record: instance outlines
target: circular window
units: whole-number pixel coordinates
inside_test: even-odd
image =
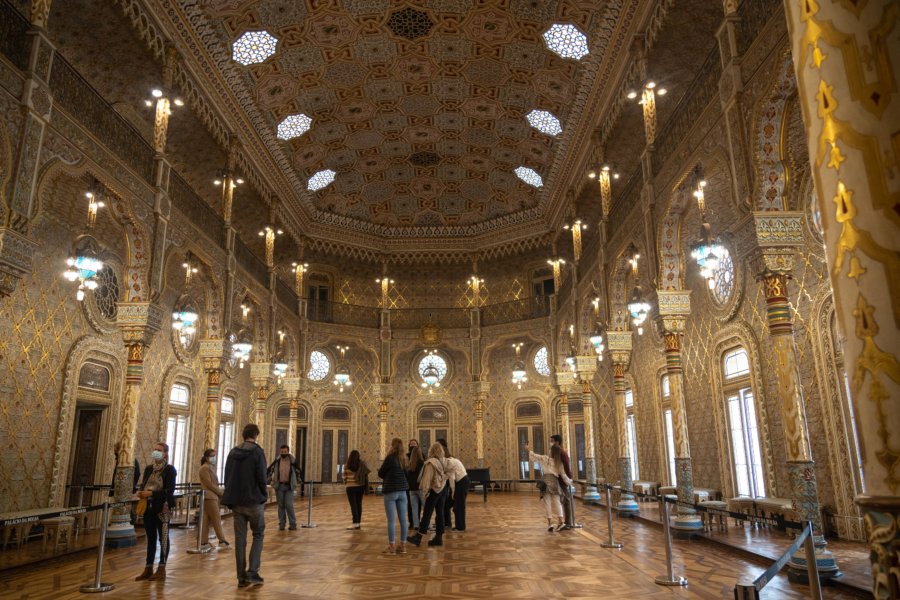
[[[718,268],[714,271],[713,282],[711,290],[714,299],[718,304],[723,305],[727,303],[731,298],[734,291],[735,283],[735,273],[734,264],[730,252],[724,248],[719,258]]]
[[[542,346],[534,355],[533,364],[536,372],[543,376],[551,376],[551,371],[548,360],[548,351],[546,346]]]
[[[440,382],[446,377],[448,369],[447,362],[438,354],[435,353],[426,355],[419,361],[417,371],[424,382],[426,379],[426,372],[429,367],[433,367],[437,374],[437,381]]]
[[[117,304],[119,297],[119,286],[116,274],[111,266],[106,265],[99,270],[95,276],[98,285],[93,294],[97,309],[102,316],[109,321],[115,322],[117,313]]]
[[[820,242],[824,240],[824,228],[822,214],[817,200],[817,196],[814,189],[811,189],[808,195],[808,209],[807,216],[811,231],[816,238]]]
[[[331,366],[328,358],[322,351],[313,351],[310,355],[310,367],[307,376],[310,381],[318,382],[324,380],[329,374]]]

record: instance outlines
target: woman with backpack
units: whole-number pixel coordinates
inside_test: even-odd
[[[449,490],[448,480],[445,471],[444,451],[441,443],[436,443],[431,446],[428,459],[424,465],[419,488],[427,492],[423,516],[416,534],[409,536],[407,541],[417,546],[421,543],[423,535],[427,534],[432,514],[435,513],[436,525],[436,536],[428,542],[428,546],[442,546],[442,538],[444,531],[444,506]]]
[[[343,480],[346,487],[346,491],[351,510],[352,520],[352,524],[345,529],[349,530],[359,530],[361,526],[362,501],[367,485],[367,478],[370,471],[365,462],[360,458],[360,454],[358,450],[352,450],[344,467],[343,472]]]
[[[564,484],[571,486],[572,482],[565,472],[562,460],[562,451],[560,446],[553,445],[550,456],[538,454],[531,451],[527,443],[523,447],[529,454],[529,460],[540,465],[542,476],[541,481],[544,485],[541,496],[545,506],[548,525],[548,531],[561,531],[565,526],[561,498],[562,491],[560,487],[560,478]],[[553,520],[554,515],[558,521],[554,529]]]

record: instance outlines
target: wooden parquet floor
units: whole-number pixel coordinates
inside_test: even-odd
[[[666,573],[660,528],[629,519],[615,520],[615,539],[625,544],[624,550],[603,549],[599,544],[606,538],[605,513],[598,509],[578,509],[584,530],[548,534],[536,494],[493,494],[485,505],[477,494],[468,498],[468,532],[445,534],[443,548],[410,547],[408,555],[390,556],[381,553],[387,546],[382,498],[366,496],[361,531],[345,531],[350,516],[345,497],[315,498],[313,518],[318,528],[278,532],[275,506],[267,510],[267,526],[261,573],[265,586],[241,589],[237,587],[232,549],[201,555],[186,554],[186,549],[196,544],[196,530],[174,532],[167,579],[164,583],[132,581],[142,568],[145,546],[107,551],[103,581],[115,584],[117,589],[100,596],[111,598],[361,598],[367,600],[422,597],[515,599],[532,598],[731,598],[733,587],[740,575],[761,573],[765,567],[705,541],[675,542],[675,571],[689,578],[688,588],[678,589],[655,585],[654,577]],[[0,598],[84,598],[78,586],[92,581],[96,555],[82,552],[35,566],[0,572]],[[781,574],[763,590],[763,598],[805,598],[807,587],[793,585]],[[825,598],[851,598],[845,592],[825,588]],[[297,500],[297,513],[305,519],[306,501]],[[226,532],[232,533],[231,521],[225,521]]]

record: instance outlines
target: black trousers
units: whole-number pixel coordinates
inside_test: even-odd
[[[147,510],[143,516],[144,527],[146,532],[147,542],[147,551],[146,566],[152,567],[155,561],[157,542],[159,540],[160,550],[160,557],[159,564],[165,566],[169,552],[169,545],[168,522],[163,522],[160,513]]]
[[[420,522],[419,533],[423,535],[427,533],[432,515],[434,512],[436,524],[436,531],[435,540],[441,540],[445,529],[444,516],[445,504],[449,494],[449,485],[446,485],[442,491],[437,493],[432,490],[427,491],[422,518]]]
[[[456,483],[455,488],[455,492],[452,505],[456,530],[462,531],[466,531],[466,500],[470,486],[470,481],[468,475]]]
[[[361,523],[362,505],[362,501],[365,489],[365,486],[354,486],[345,488],[350,506],[353,522],[355,524]]]

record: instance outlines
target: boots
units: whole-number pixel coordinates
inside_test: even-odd
[[[147,566],[139,576],[135,577],[135,581],[147,580],[153,575],[153,571],[151,566]]]
[[[157,570],[153,575],[149,577],[150,580],[155,581],[164,581],[166,578],[166,567],[164,564],[160,564],[157,569]]]

